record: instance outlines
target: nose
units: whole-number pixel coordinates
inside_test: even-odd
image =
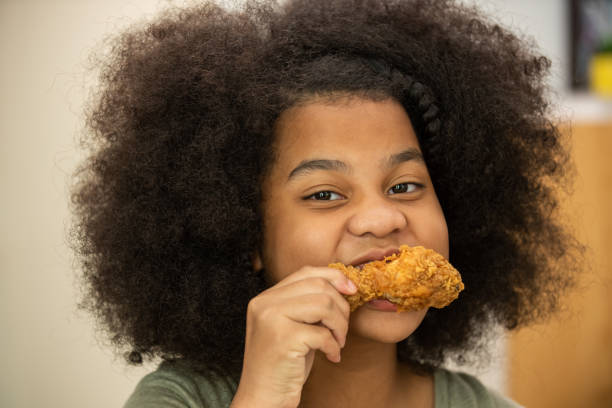
[[[361,236],[370,234],[378,238],[383,238],[395,232],[399,232],[409,224],[405,214],[398,208],[397,203],[385,196],[375,196],[366,198],[355,204],[355,208],[354,212],[349,219],[347,227],[350,233],[356,236]]]

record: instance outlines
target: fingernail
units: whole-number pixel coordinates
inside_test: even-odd
[[[357,287],[356,286],[349,278],[348,280],[347,287],[349,291],[353,292],[357,291]]]

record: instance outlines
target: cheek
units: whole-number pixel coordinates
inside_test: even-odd
[[[325,266],[333,260],[330,251],[333,247],[334,235],[330,223],[321,221],[307,217],[302,214],[277,214],[268,223],[265,234],[264,257],[264,267],[273,281],[277,282],[304,266]]]
[[[425,208],[419,218],[427,221],[420,224],[419,228],[420,230],[417,235],[421,238],[420,240],[424,246],[431,248],[448,258],[449,254],[449,249],[448,230],[445,218],[440,206],[436,198],[435,202]]]
[[[443,215],[440,210],[440,215],[436,224],[432,229],[433,232],[434,230],[435,236],[431,238],[434,240],[436,244],[433,248],[439,253],[443,255],[448,259],[449,255],[449,245],[448,230],[447,225],[445,219]]]

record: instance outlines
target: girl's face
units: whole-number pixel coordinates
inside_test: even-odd
[[[448,258],[448,235],[446,223],[410,120],[402,106],[392,99],[377,102],[355,98],[332,102],[317,101],[285,111],[277,122],[275,147],[278,156],[263,184],[264,243],[254,265],[264,267],[270,279],[275,283],[304,266],[326,266],[334,261],[355,265],[384,257],[396,251],[400,245],[421,245],[435,250]],[[348,333],[385,342],[397,342],[409,336],[424,318],[426,310],[403,313],[380,311],[364,306],[352,313]]]

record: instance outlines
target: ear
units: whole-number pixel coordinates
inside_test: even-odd
[[[263,264],[261,255],[260,250],[256,250],[252,255],[252,260],[253,270],[257,272],[261,271],[263,268]]]

